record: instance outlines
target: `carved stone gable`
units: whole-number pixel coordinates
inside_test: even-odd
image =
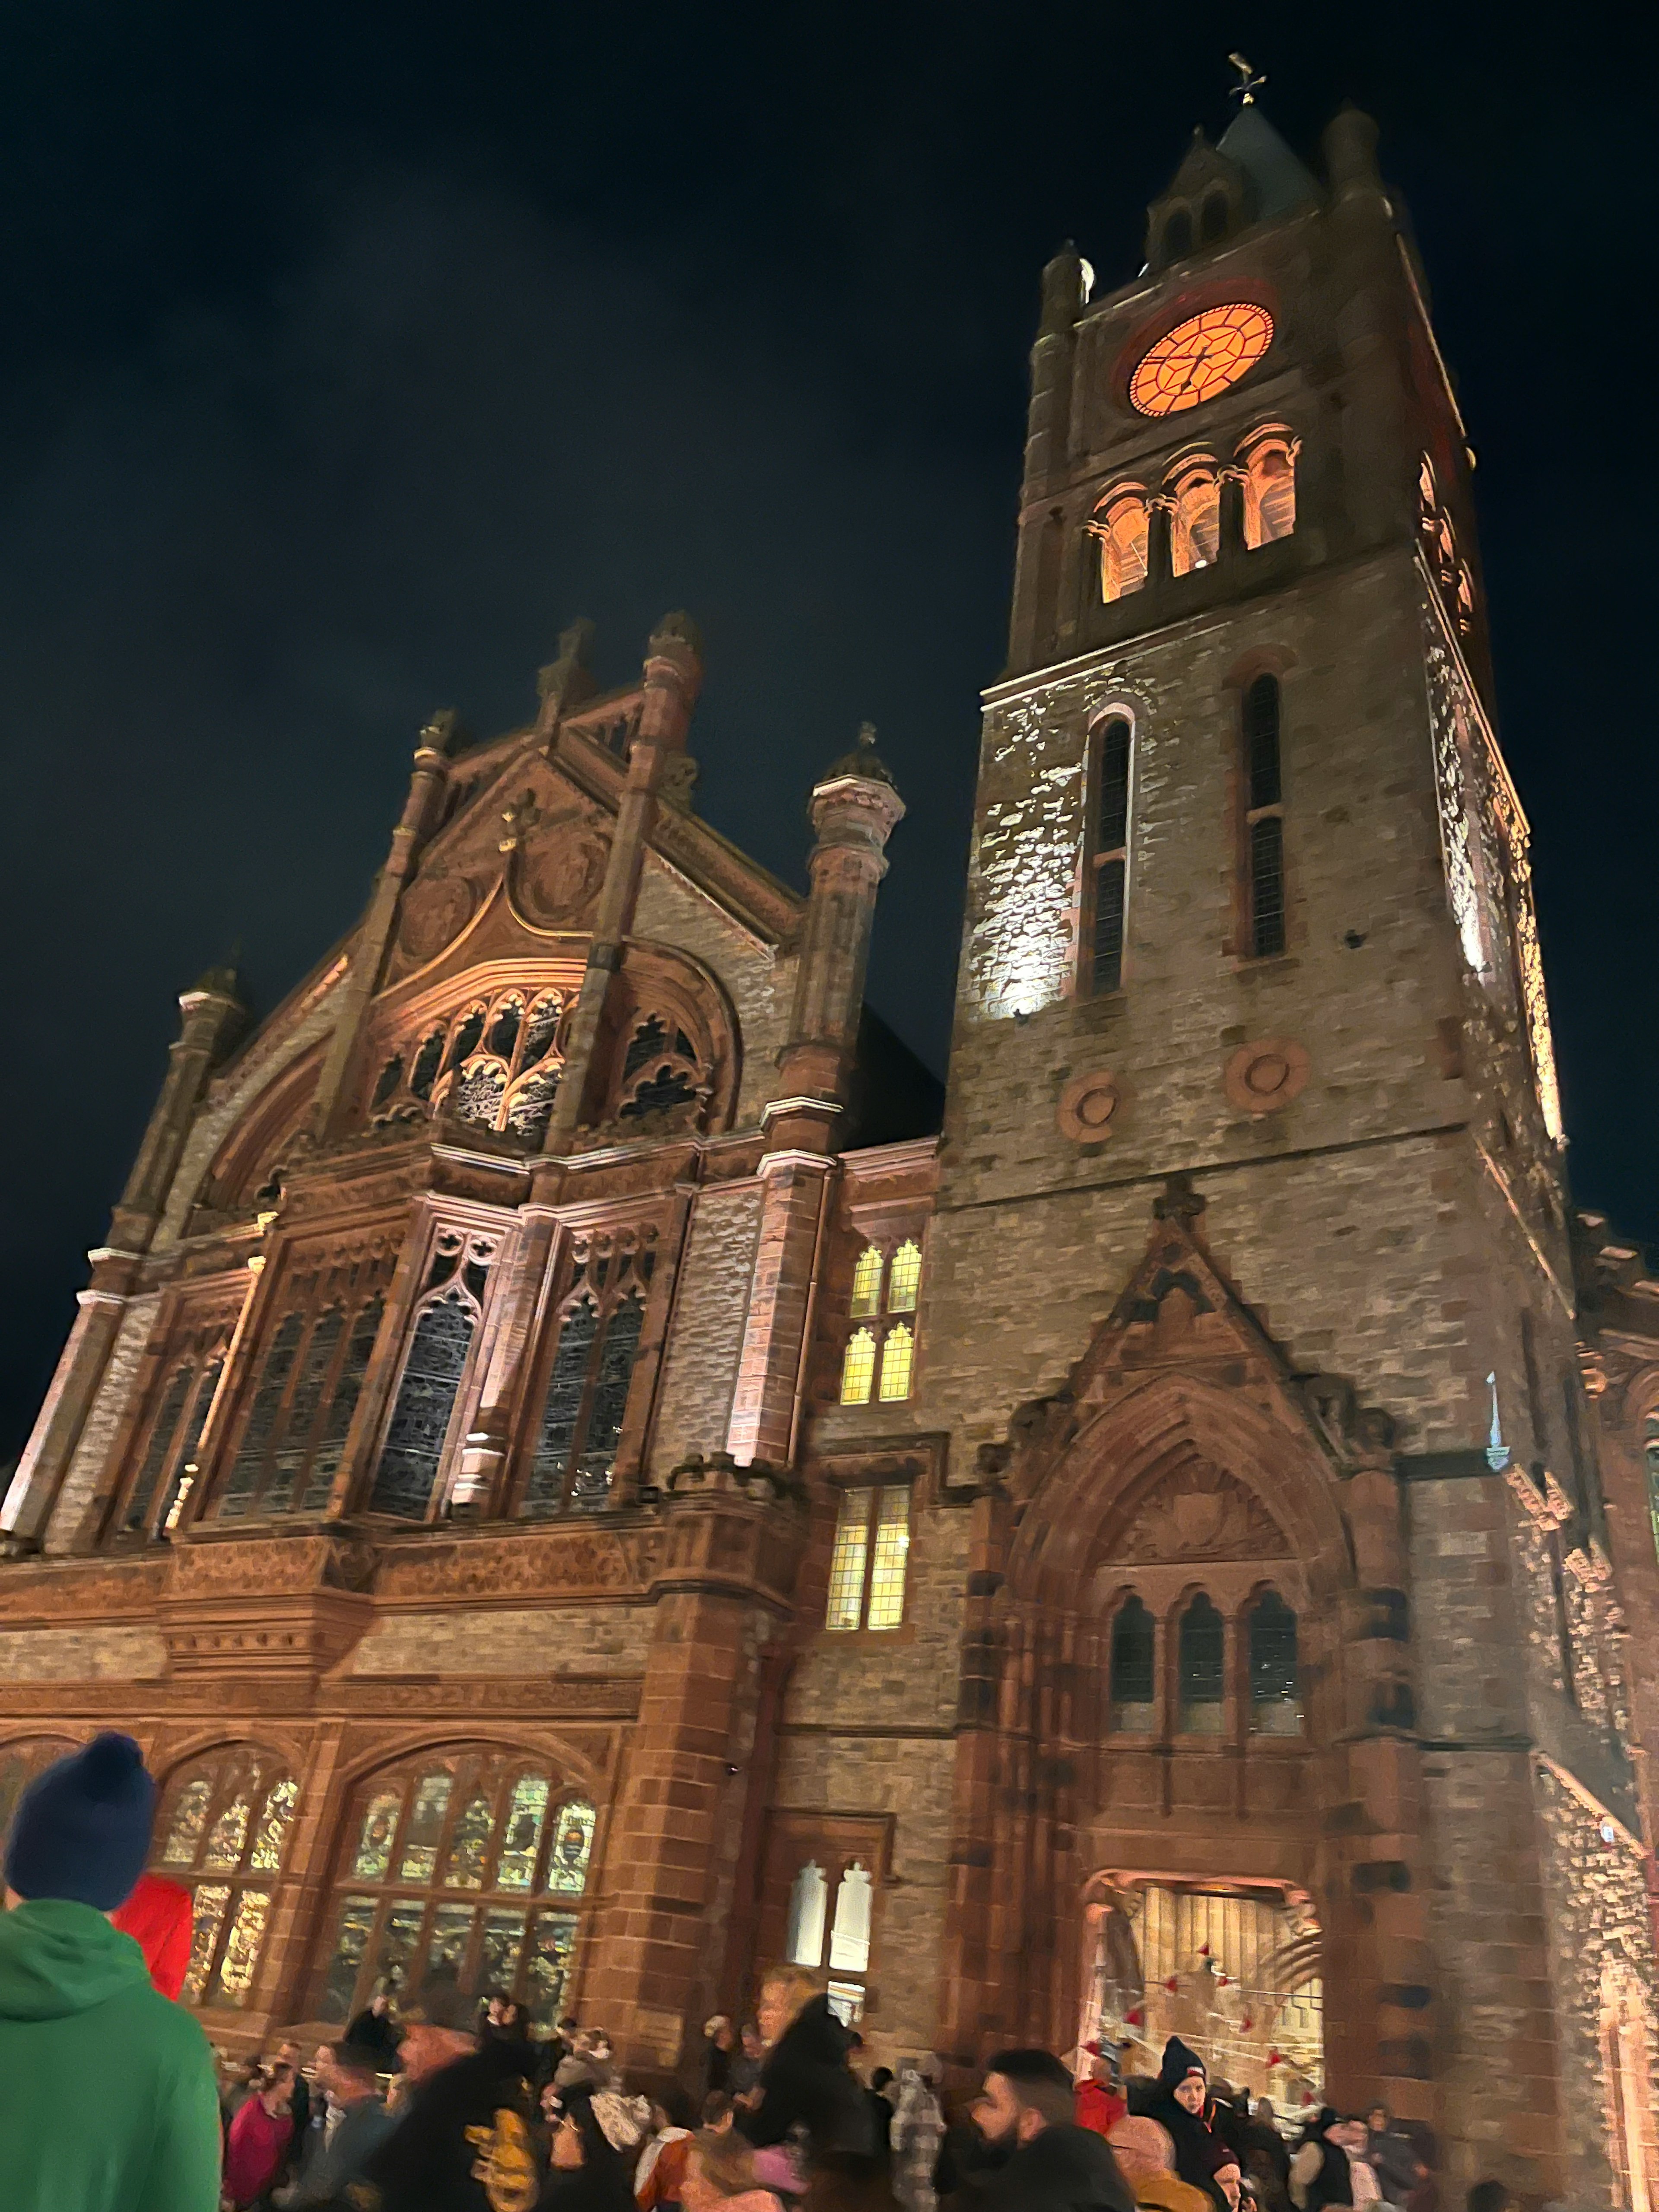
[[[1162,1477],[1144,1497],[1105,1549],[1113,1561],[1139,1565],[1195,1561],[1268,1559],[1288,1556],[1291,1547],[1282,1529],[1253,1491],[1218,1468],[1198,1458]]]

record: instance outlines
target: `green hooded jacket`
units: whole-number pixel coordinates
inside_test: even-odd
[[[93,1908],[76,1902],[41,1898],[0,1913],[0,2199],[8,2212],[217,2212],[221,2163],[220,2114],[212,2056],[198,2021],[153,1989],[139,1945]]]

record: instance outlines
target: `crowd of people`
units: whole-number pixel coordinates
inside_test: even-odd
[[[809,1976],[792,1966],[766,1976],[752,2021],[709,2020],[695,2084],[655,2082],[648,2098],[623,2079],[605,2032],[568,2019],[544,2035],[504,1991],[477,2000],[451,1983],[422,1989],[414,2004],[380,1993],[337,2040],[217,2064],[198,2023],[177,2001],[189,1957],[189,1895],[145,1874],[157,1792],[131,1738],[107,1733],[45,1771],[24,1795],[6,1847],[0,1933],[0,2130],[9,2212],[1442,2212],[1432,2139],[1376,2106],[1364,2115],[1318,2107],[1291,2141],[1270,2106],[1212,2079],[1200,2053],[1171,2036],[1157,2076],[1124,2075],[1110,2044],[1092,2042],[1069,2063],[1042,2048],[1007,2049],[988,2058],[973,2094],[947,2112],[940,2063],[931,2053],[864,2072],[862,2042]],[[1502,2184],[1489,2180],[1469,2192],[1467,2212],[1512,2212]]]

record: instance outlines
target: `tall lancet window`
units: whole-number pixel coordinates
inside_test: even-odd
[[[1121,988],[1127,903],[1132,745],[1132,725],[1123,714],[1110,714],[1096,733],[1092,836],[1089,866],[1086,980],[1089,989],[1097,996]]]
[[[368,1510],[418,1521],[428,1517],[440,1495],[447,1443],[478,1320],[493,1248],[487,1240],[468,1239],[453,1231],[441,1232],[422,1304],[418,1310],[368,1500]]]
[[[1264,673],[1255,678],[1243,692],[1242,705],[1242,764],[1245,800],[1245,858],[1248,914],[1246,942],[1250,957],[1266,957],[1283,953],[1287,941],[1282,787],[1280,768],[1280,690],[1277,677]]]

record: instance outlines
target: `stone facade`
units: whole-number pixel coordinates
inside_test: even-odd
[[[737,854],[690,807],[696,633],[669,617],[632,686],[597,690],[581,625],[565,635],[526,727],[460,751],[447,714],[420,732],[407,802],[361,925],[247,1041],[228,975],[187,992],[169,1076],[0,1522],[0,1819],[26,1773],[100,1724],[131,1727],[166,1784],[159,1850],[198,1896],[191,1998],[228,2045],[337,2020],[374,1987],[450,1976],[604,2022],[642,2074],[690,2073],[698,2021],[781,1954],[820,1969],[882,2060],[933,2046],[964,2076],[994,2044],[1115,2034],[1147,2062],[1172,2027],[1276,2099],[1386,2100],[1437,2132],[1451,2191],[1495,2172],[1529,2205],[1651,2203],[1659,1695],[1659,1295],[1635,1254],[1569,1212],[1524,820],[1494,733],[1464,435],[1364,118],[1339,118],[1317,181],[1248,104],[1218,149],[1198,141],[1149,219],[1147,270],[1101,299],[1072,253],[1044,273],[1007,672],[988,691],[945,1125],[861,1141],[864,968],[899,798],[869,733],[816,784],[805,899]]]

